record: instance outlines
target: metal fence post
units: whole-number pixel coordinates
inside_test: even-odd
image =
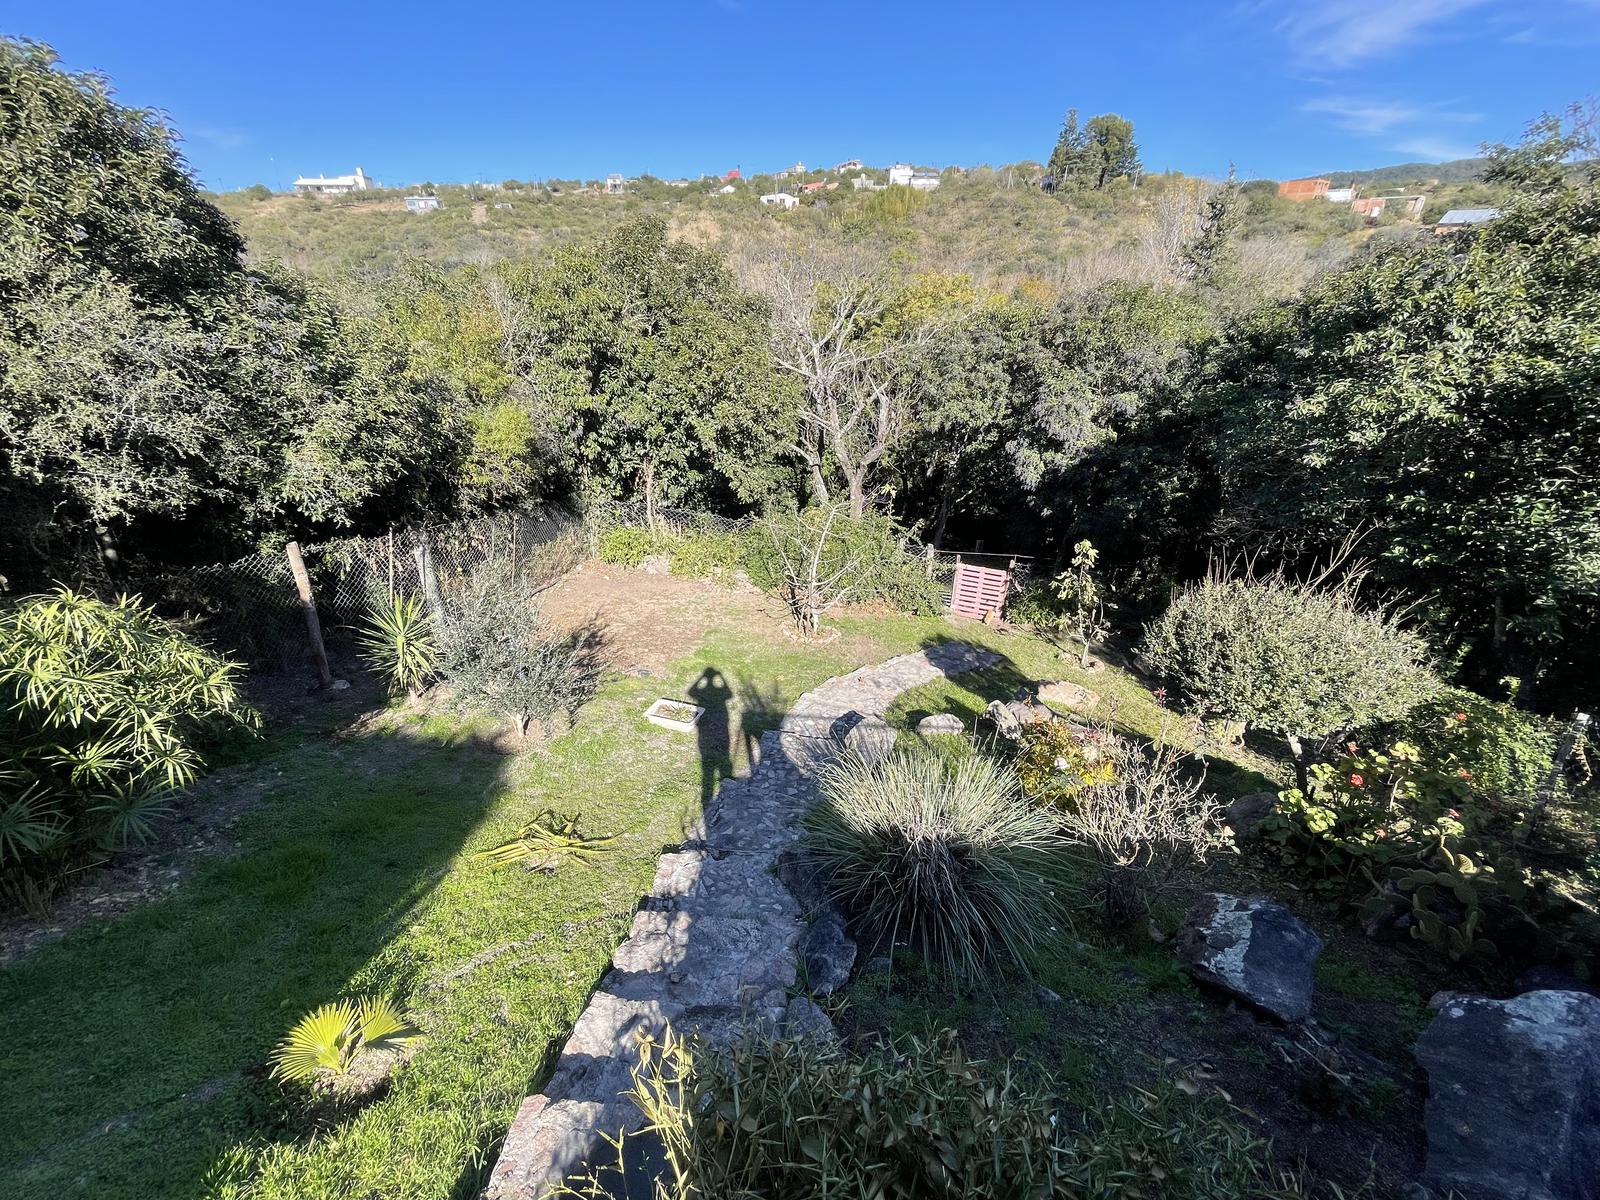
[[[286,546],[286,552],[304,615],[321,686],[329,687],[334,683],[326,653],[309,577],[298,543],[290,540]]]

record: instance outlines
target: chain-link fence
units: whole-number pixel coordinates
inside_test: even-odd
[[[593,540],[587,522],[568,511],[551,509],[495,515],[452,523],[395,528],[380,536],[341,539],[300,548],[326,640],[337,647],[373,608],[383,606],[395,595],[423,596],[434,602],[459,590],[480,566],[498,560],[521,573],[537,591],[552,582],[588,554]],[[260,667],[287,668],[310,655],[303,609],[286,552],[252,554],[233,562],[174,573],[156,580],[152,589],[165,609],[196,619],[210,639]]]
[[[612,525],[647,525],[646,507],[637,501],[598,506],[585,515],[557,508],[498,514],[456,522],[395,528],[378,536],[347,538],[301,548],[325,639],[335,649],[348,642],[353,629],[375,608],[386,605],[394,595],[420,596],[436,606],[459,590],[485,564],[498,561],[521,573],[536,591],[548,586],[584,558],[597,554],[599,531]],[[308,660],[310,652],[302,606],[287,554],[260,552],[232,562],[165,575],[151,582],[149,591],[167,611],[196,620],[209,639],[259,667],[285,669]],[[938,551],[910,540],[904,550],[938,585],[949,608],[956,567],[961,561],[1011,569],[1014,589],[1027,581],[1029,561],[1007,554]],[[681,538],[698,533],[737,534],[755,525],[753,518],[731,518],[696,510],[656,507],[655,522]]]

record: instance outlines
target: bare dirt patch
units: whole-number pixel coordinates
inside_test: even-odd
[[[732,586],[589,561],[582,563],[538,597],[544,615],[561,628],[578,628],[591,621],[604,631],[609,665],[624,673],[654,674],[668,663],[692,653],[712,628],[739,627],[756,636],[782,637],[787,623],[775,602],[750,586]]]

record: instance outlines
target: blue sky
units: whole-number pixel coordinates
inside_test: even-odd
[[[1146,167],[1220,176],[1232,160],[1244,177],[1273,177],[1467,155],[1483,140],[1513,140],[1530,116],[1600,90],[1600,0],[1245,0],[1241,2],[833,3],[822,0],[523,0],[217,3],[109,0],[3,0],[0,31],[54,44],[68,67],[104,71],[124,102],[167,110],[197,173],[209,187],[284,186],[300,173],[346,173],[359,164],[386,183],[651,173],[667,177],[859,158],[875,163],[968,164],[1046,157],[1066,108],[1119,112],[1135,121]]]

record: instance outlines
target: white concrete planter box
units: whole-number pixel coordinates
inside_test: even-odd
[[[652,703],[645,713],[648,720],[655,725],[679,732],[692,732],[705,711],[703,707],[663,698]],[[693,714],[686,717],[685,713]]]

